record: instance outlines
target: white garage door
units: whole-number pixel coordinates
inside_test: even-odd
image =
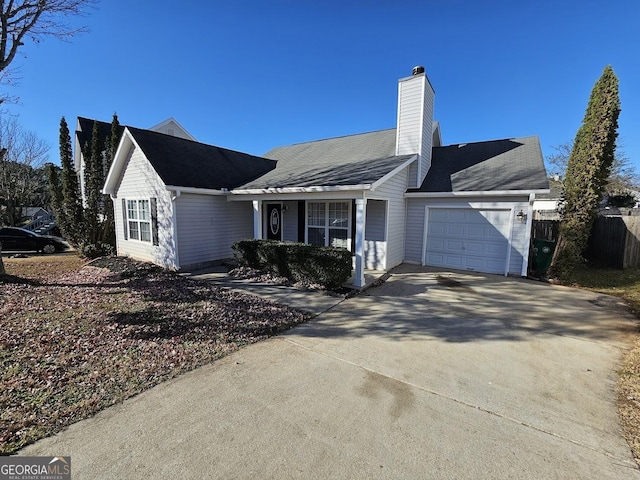
[[[428,214],[428,223],[425,261],[426,265],[491,273],[505,274],[508,250],[511,210],[452,209],[430,208]]]

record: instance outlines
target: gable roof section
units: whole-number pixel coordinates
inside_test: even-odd
[[[433,148],[432,166],[419,189],[409,189],[408,193],[437,193],[511,191],[523,191],[547,190],[549,187],[538,138],[532,136],[527,137],[461,144]]]
[[[275,167],[275,161],[254,156],[169,135],[130,127],[126,127],[133,138],[164,183],[168,186],[217,190],[234,188],[267,173]]]
[[[290,188],[357,186],[372,184],[410,159],[412,155],[395,156],[395,129],[384,130],[309,142],[276,148],[266,153],[265,158],[277,160],[277,167],[265,175],[241,186],[241,190],[256,190]]]

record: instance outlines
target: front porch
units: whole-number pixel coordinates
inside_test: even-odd
[[[353,254],[353,274],[348,283],[349,288],[362,289],[381,276],[387,268],[387,243],[386,239],[387,201],[381,200],[367,199],[362,192],[325,192],[324,194],[308,192],[304,194],[266,195],[251,199],[253,207],[253,238],[297,242],[325,246],[345,248]],[[231,201],[238,201],[242,198],[235,197]]]

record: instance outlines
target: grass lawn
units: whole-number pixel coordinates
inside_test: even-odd
[[[625,354],[619,371],[618,382],[618,406],[623,430],[636,460],[640,465],[640,335],[636,335]],[[590,290],[623,298],[628,304],[633,313],[640,319],[640,270],[634,269],[623,270],[587,268],[585,267],[575,272],[570,283]]]
[[[204,282],[192,280],[150,265],[126,260],[102,260],[90,267],[72,253],[48,256],[38,255],[22,259],[4,259],[7,275],[0,277],[0,454],[10,454],[40,438],[56,433],[69,425],[177,375],[212,361],[245,345],[271,336],[306,320],[301,312],[255,297],[227,291]]]

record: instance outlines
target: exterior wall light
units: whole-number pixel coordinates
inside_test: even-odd
[[[524,210],[520,210],[516,215],[516,219],[521,223],[522,223],[526,222],[527,218],[527,214],[522,211]]]

